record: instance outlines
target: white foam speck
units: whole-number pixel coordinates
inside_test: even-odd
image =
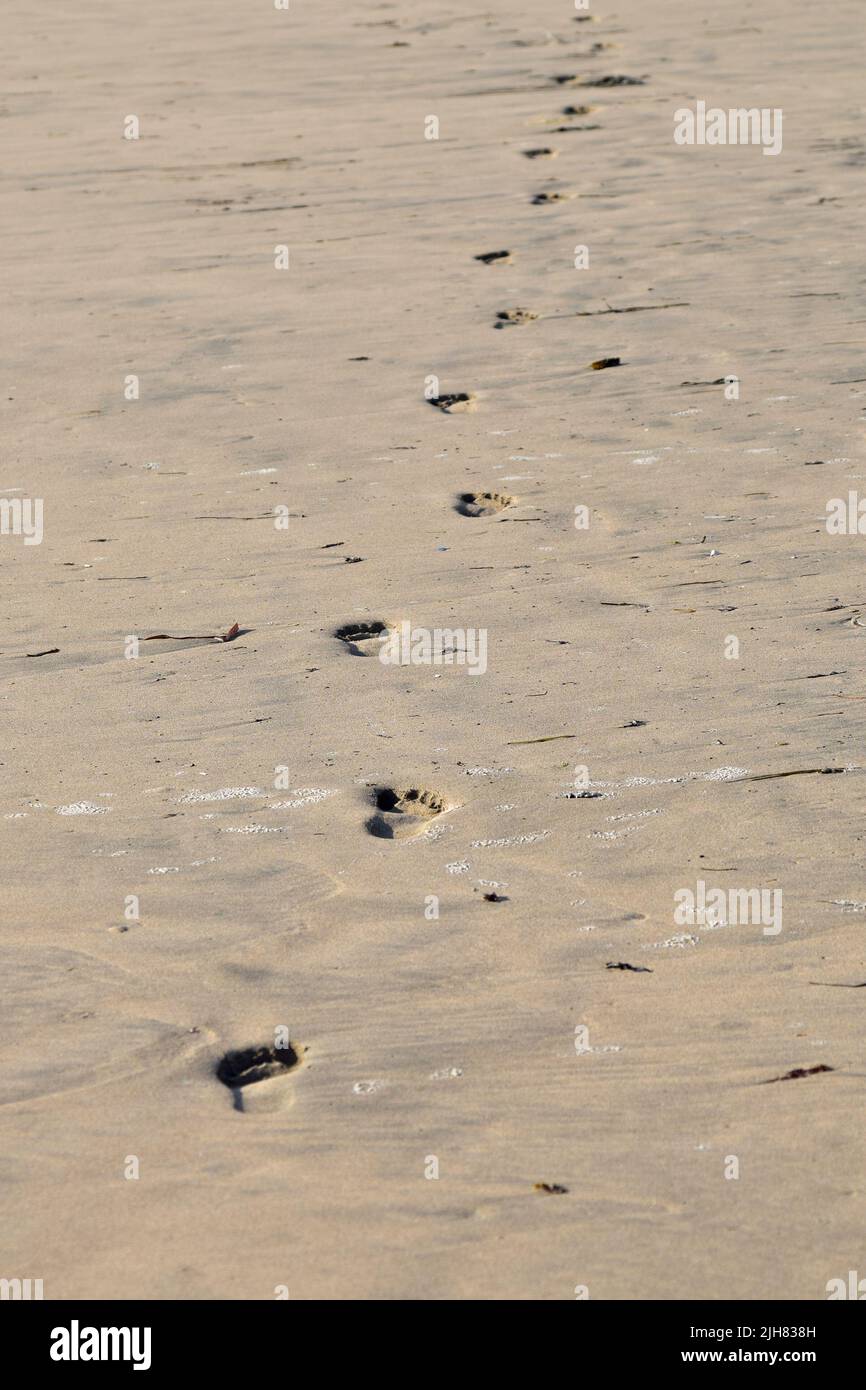
[[[653,786],[657,785],[674,784],[682,783],[686,781],[687,777],[674,777],[659,779],[650,777],[636,776],[629,776],[619,785],[623,787]]]
[[[719,781],[730,781],[748,774],[748,769],[739,767],[725,766],[710,771],[706,773],[694,774],[695,780]]]
[[[364,1080],[356,1082],[352,1088],[353,1092],[358,1095],[366,1095],[374,1093],[380,1090],[385,1086],[385,1081],[378,1079]]]
[[[221,827],[222,833],[230,833],[247,835],[252,834],[285,833],[289,827],[268,827],[258,824],[251,824],[246,826],[236,827]]]
[[[449,825],[438,825],[434,824],[421,835],[403,842],[407,846],[422,843],[425,841],[435,841],[453,830],[453,826]]]
[[[315,788],[300,788],[292,790],[291,795],[294,799],[272,803],[271,809],[294,809],[318,803],[335,794],[334,790]]]
[[[483,840],[472,842],[470,847],[475,848],[504,847],[535,843],[546,838],[551,833],[546,830],[542,832],[535,832],[519,836],[496,839]]]
[[[193,804],[207,802],[214,802],[235,799],[266,796],[268,794],[258,787],[229,787],[210,792],[192,790],[179,798],[179,804]]]

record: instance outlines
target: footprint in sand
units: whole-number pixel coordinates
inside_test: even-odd
[[[458,392],[427,398],[431,405],[446,413],[452,413],[460,411],[466,411],[474,409],[476,398],[472,393]]]
[[[522,151],[525,157],[532,160],[542,158],[553,158],[558,157],[559,150],[551,147],[539,147]]]
[[[575,196],[574,193],[553,191],[555,192],[540,192],[534,195],[531,200],[533,205],[547,205],[571,199]]]
[[[497,312],[497,321],[493,326],[499,330],[510,325],[519,325],[535,320],[539,317],[537,313],[518,307]]]
[[[494,264],[503,264],[512,260],[512,253],[507,250],[503,250],[493,252],[477,254],[474,259],[487,265]]]
[[[544,125],[546,133],[577,133],[601,130],[603,125],[596,123],[572,124],[562,124],[562,117],[555,117],[543,119],[532,123]],[[564,114],[571,116],[581,116],[600,109],[595,107],[566,107]]]
[[[332,635],[347,645],[352,654],[365,656],[373,654],[375,649],[374,644],[378,644],[383,636],[390,630],[390,625],[381,620],[371,620],[365,621],[348,623],[336,629]]]
[[[454,508],[463,516],[472,517],[484,517],[494,515],[511,505],[517,500],[514,496],[492,492],[472,492],[461,494]]]
[[[546,132],[553,133],[560,131],[601,128],[597,126],[584,127],[580,126],[563,126],[562,117],[579,118],[588,116],[603,109],[595,105],[576,105],[570,104],[563,108],[559,116],[537,116],[530,119],[527,124],[533,127],[543,127]]]
[[[587,79],[580,83],[580,86],[601,88],[638,85],[645,85],[647,79],[643,77],[635,77],[623,75],[606,75],[599,78]]]
[[[243,1113],[248,1109],[244,1092],[248,1087],[261,1085],[254,1098],[254,1110],[274,1110],[286,1103],[287,1098],[284,1087],[280,1084],[287,1073],[300,1065],[302,1049],[290,1043],[283,1047],[266,1045],[249,1047],[227,1052],[218,1063],[216,1069],[216,1077],[232,1091],[234,1108]]]
[[[376,812],[366,821],[366,830],[377,838],[396,839],[411,838],[423,832],[428,822],[446,809],[446,804],[443,798],[433,791],[417,788],[400,789],[381,787],[374,789],[373,796]]]

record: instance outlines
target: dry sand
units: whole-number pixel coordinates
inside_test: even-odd
[[[863,1265],[863,1012],[863,979],[863,537],[827,533],[826,501],[863,487],[862,5],[624,0],[582,23],[566,0],[473,7],[292,1],[290,12],[196,0],[43,7],[12,0],[4,118],[5,441],[0,496],[44,498],[43,544],[0,536],[4,583],[2,1276],[43,1277],[46,1298],[229,1298],[438,1299],[609,1299],[824,1298],[827,1281]],[[370,621],[487,630],[487,673],[455,665],[388,666],[333,636],[339,626]],[[784,110],[784,151],[676,146],[672,113],[697,102]],[[673,894],[698,882],[783,892],[784,927],[676,925]],[[291,1039],[299,1064],[232,1094],[215,1074],[226,1052]],[[367,833],[375,788],[434,792],[447,810],[398,822],[395,839]],[[468,491],[512,495],[506,510],[467,518],[453,504]],[[232,642],[154,640],[127,656],[129,636],[222,634],[237,622]],[[475,396],[464,412],[433,409],[424,392]],[[609,74],[646,77],[642,86],[580,86]],[[496,330],[497,314],[519,308],[539,317]],[[581,768],[599,796],[570,798]],[[833,1071],[760,1084],[819,1064]],[[749,782],[749,775],[846,768]],[[605,308],[684,305],[622,315]]]

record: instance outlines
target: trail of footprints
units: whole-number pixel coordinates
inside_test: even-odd
[[[423,832],[428,823],[448,808],[439,793],[421,788],[376,787],[372,794],[374,810],[365,823],[368,833],[377,838],[399,840],[413,837]],[[333,635],[345,644],[354,655],[372,655],[375,645],[392,629],[385,621],[377,619],[363,622],[348,623],[336,629]],[[494,517],[517,500],[512,496],[492,491],[460,493],[454,505],[455,511],[467,518]],[[552,80],[555,86],[590,86],[603,87],[642,84],[646,79],[615,75],[594,79],[582,79],[577,74],[556,75]],[[427,398],[430,405],[446,414],[474,409],[476,397],[472,392],[450,392]],[[500,329],[532,322],[540,316],[522,306],[497,311],[495,327]],[[507,249],[477,253],[473,259],[488,267],[512,263],[513,253]],[[531,200],[536,206],[559,202],[575,196],[570,191],[537,192]],[[556,157],[559,151],[547,146],[524,149],[524,156],[531,160]],[[567,117],[584,117],[599,109],[593,106],[568,104],[561,113]],[[604,359],[592,364],[595,369],[619,364],[617,359]],[[598,128],[566,126],[561,130]]]
[[[215,1077],[231,1091],[234,1108],[244,1114],[248,1109],[271,1110],[290,1102],[285,1079],[300,1066],[305,1049],[294,1044],[278,1047],[265,1044],[227,1051],[215,1066]],[[444,797],[428,788],[375,786],[370,793],[372,808],[364,827],[376,839],[409,840],[424,833],[433,821],[449,809]],[[393,629],[384,619],[346,622],[332,633],[355,656],[371,656],[384,636]],[[466,518],[493,517],[515,503],[516,497],[488,490],[459,494],[453,509]],[[646,78],[617,75],[583,79],[578,75],[566,74],[552,77],[554,86],[612,87],[642,85]],[[472,392],[451,392],[428,398],[430,405],[447,414],[474,409],[476,397]],[[518,307],[497,311],[495,328],[531,323],[540,316],[529,310]],[[490,267],[512,263],[513,252],[504,249],[476,254],[475,260]],[[542,191],[532,196],[532,203],[544,206],[576,196],[568,191]],[[526,159],[556,158],[558,150],[545,146],[523,150]],[[561,113],[567,117],[584,117],[599,109],[593,106],[568,104]],[[619,359],[602,359],[591,364],[595,370],[619,364]],[[556,131],[593,130],[599,126],[556,126]],[[591,16],[578,16],[580,22]]]

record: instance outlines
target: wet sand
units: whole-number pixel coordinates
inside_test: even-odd
[[[204,1],[40,12],[17,0],[6,109],[4,457],[0,497],[44,499],[42,544],[3,534],[3,1046],[2,1275],[44,1279],[45,1298],[407,1299],[818,1299],[863,1258],[863,1006],[863,952],[863,537],[828,533],[826,502],[864,487],[860,5],[621,3],[582,22],[565,0],[472,9],[416,4],[215,7]],[[673,112],[695,104],[782,109],[785,148],[677,146]],[[782,894],[783,926],[676,922],[675,893],[698,885]],[[381,632],[485,632],[486,666],[381,662]]]

